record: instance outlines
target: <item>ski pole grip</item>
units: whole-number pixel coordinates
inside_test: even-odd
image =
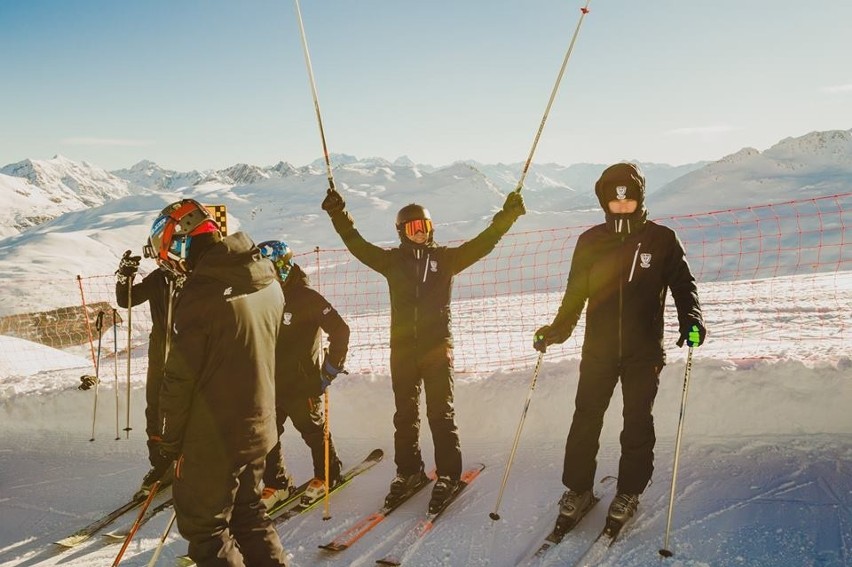
[[[97,331],[101,331],[103,325],[104,311],[100,310],[97,315],[96,320],[95,326]]]

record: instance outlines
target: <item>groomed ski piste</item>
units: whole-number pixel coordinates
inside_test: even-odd
[[[658,438],[655,478],[641,499],[638,516],[600,563],[609,567],[677,566],[838,567],[852,565],[852,361],[848,351],[814,361],[812,341],[777,343],[758,360],[727,357],[724,334],[714,341],[714,328],[725,328],[724,311],[707,304],[708,343],[696,351],[688,394],[675,504],[669,546],[675,556],[660,561],[668,508],[674,444],[683,386],[685,351],[671,347],[655,408]],[[120,547],[99,537],[65,552],[53,544],[117,506],[134,490],[147,467],[142,429],[143,393],[140,385],[133,393],[130,439],[115,440],[114,392],[107,380],[101,387],[96,441],[90,442],[93,393],[76,390],[80,372],[46,371],[17,377],[12,369],[3,369],[0,417],[0,565],[86,567],[111,564]],[[531,370],[457,377],[456,408],[465,462],[487,464],[479,479],[441,517],[407,557],[404,566],[512,566],[521,562],[552,526],[561,492],[562,451],[572,412],[578,360],[549,361],[546,354],[496,521],[490,520],[531,379]],[[345,552],[332,553],[318,548],[380,505],[394,473],[392,453],[392,398],[388,375],[355,374],[338,379],[331,388],[331,427],[345,467],[353,464],[376,446],[385,449],[385,459],[331,498],[328,521],[322,505],[277,527],[294,566],[373,566],[425,512],[430,490],[423,490]],[[596,506],[575,530],[547,555],[544,565],[572,565],[603,527],[607,501]],[[606,418],[599,457],[598,477],[617,473],[621,402],[617,392]],[[148,563],[171,513],[167,510],[144,525],[126,552],[121,565],[142,566]],[[300,482],[310,473],[308,451],[290,426],[283,437],[291,469]],[[170,565],[186,551],[186,542],[173,530],[157,565]],[[852,274],[829,274],[848,313],[852,300]],[[813,314],[786,313],[777,323],[779,336]],[[425,423],[421,435],[427,468],[433,465],[431,440]],[[40,360],[46,367],[56,352],[46,348]],[[132,513],[106,531],[132,522]],[[830,336],[834,327],[828,324],[821,331]]]

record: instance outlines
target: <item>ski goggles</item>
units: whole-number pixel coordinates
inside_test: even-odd
[[[414,237],[417,233],[422,232],[427,235],[432,232],[433,226],[430,219],[416,219],[406,222],[404,225],[405,234],[409,237]]]

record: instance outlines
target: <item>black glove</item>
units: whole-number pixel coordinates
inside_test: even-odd
[[[690,347],[698,347],[703,344],[706,334],[706,330],[703,324],[697,321],[693,321],[692,323],[680,330],[680,337],[676,344],[681,348],[685,342]]]
[[[141,259],[141,256],[131,256],[131,250],[126,250],[121,259],[118,269],[115,273],[118,283],[125,284],[134,278],[138,270]]]
[[[169,449],[162,445],[160,445],[152,456],[153,462],[153,466],[159,473],[160,478],[178,458],[179,454]]]
[[[329,187],[327,194],[322,203],[321,207],[330,215],[343,211],[345,207],[345,202],[341,194],[335,189]]]
[[[503,206],[503,211],[509,215],[514,220],[527,212],[524,203],[523,198],[520,191],[512,191],[507,196]]]
[[[536,331],[533,342],[533,347],[537,352],[546,353],[546,347],[550,344],[552,344],[552,340],[549,333],[550,329],[550,325],[545,325]]]

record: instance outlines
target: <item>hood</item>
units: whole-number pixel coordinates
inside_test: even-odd
[[[298,287],[310,287],[310,278],[297,263],[293,263],[289,273],[282,287],[284,289],[290,289]]]
[[[199,257],[196,267],[190,276],[203,276],[211,278],[244,291],[255,291],[264,288],[276,280],[276,273],[273,264],[268,260],[263,258],[259,250],[249,236],[242,232],[237,232],[224,238],[211,246]]]
[[[595,185],[595,192],[601,206],[605,213],[607,227],[613,232],[619,234],[629,234],[642,229],[647,219],[648,213],[644,203],[645,197],[645,179],[637,165],[631,163],[623,162],[610,166],[604,170]],[[625,214],[618,214],[610,212],[608,204],[611,200],[633,199],[637,201],[637,208],[633,213]]]

